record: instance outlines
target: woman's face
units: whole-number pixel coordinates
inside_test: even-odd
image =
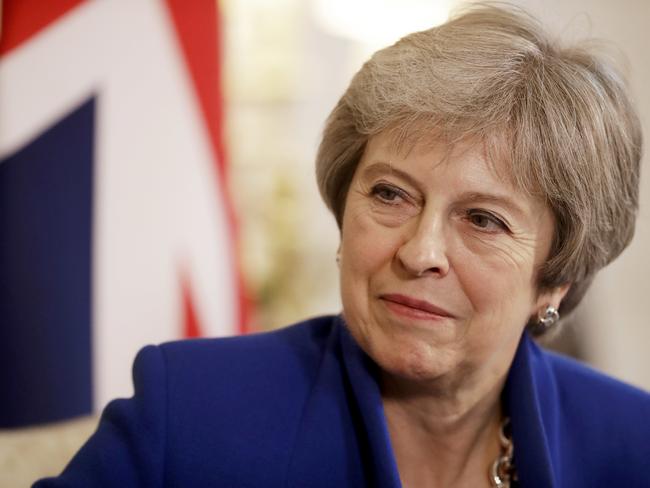
[[[535,274],[549,253],[554,227],[551,211],[541,202],[516,190],[507,179],[499,176],[506,168],[487,164],[482,145],[458,144],[450,151],[446,145],[417,146],[407,154],[398,154],[392,150],[390,139],[381,133],[370,140],[354,175],[347,198],[343,220],[340,259],[343,312],[352,334],[366,352],[388,373],[413,380],[431,380],[443,377],[464,377],[477,373],[501,378],[509,367],[525,324],[549,303],[558,307],[565,289],[537,294]]]

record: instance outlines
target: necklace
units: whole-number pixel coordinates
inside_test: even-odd
[[[510,420],[507,416],[502,422],[499,434],[499,438],[501,446],[501,452],[499,456],[492,464],[489,473],[489,479],[493,488],[511,488],[511,483],[517,481],[517,476],[513,460],[514,447],[512,438],[512,434],[510,430]]]

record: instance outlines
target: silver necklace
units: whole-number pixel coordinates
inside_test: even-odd
[[[512,482],[516,482],[517,478],[515,467],[513,461],[514,445],[512,439],[512,435],[510,431],[510,420],[507,416],[502,422],[499,434],[499,438],[501,446],[501,453],[490,467],[489,476],[492,488],[510,488]]]

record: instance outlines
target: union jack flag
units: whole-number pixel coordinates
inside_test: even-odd
[[[214,0],[5,0],[2,6],[2,34],[0,46],[0,428],[65,419],[100,409],[111,398],[130,395],[130,363],[142,345],[188,336],[233,334],[242,331],[245,310],[235,242],[236,228],[226,186],[226,169],[221,133],[222,109],[217,4]]]

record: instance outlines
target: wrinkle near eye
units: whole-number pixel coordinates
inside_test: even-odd
[[[489,236],[477,235],[473,241],[468,244],[473,253],[482,255],[487,260],[492,261],[496,260],[520,267],[521,265],[532,261],[536,253],[538,241],[534,237],[526,236],[520,234],[514,239],[494,239]]]
[[[393,227],[400,225],[419,213],[421,208],[418,203],[413,201],[413,197],[405,190],[398,185],[387,181],[381,180],[364,182],[358,185],[353,197],[359,206],[367,209],[368,213],[377,224]],[[380,196],[376,190],[379,185],[385,185],[387,190],[395,192],[395,198],[392,200],[385,199]]]
[[[359,190],[355,190],[348,195],[349,202],[346,207],[345,211],[349,218],[358,225],[363,226],[363,222],[369,218],[373,213],[370,200],[367,199],[365,193]]]

